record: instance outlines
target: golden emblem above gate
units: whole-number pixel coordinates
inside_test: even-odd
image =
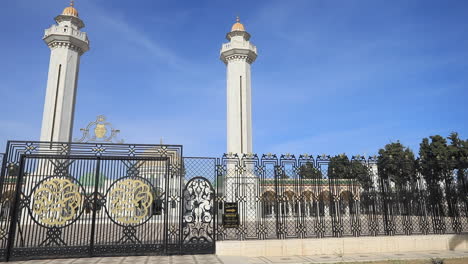
[[[89,143],[92,142],[104,142],[123,143],[123,140],[117,140],[117,136],[121,131],[113,128],[112,124],[106,121],[106,117],[104,115],[100,115],[96,117],[96,121],[90,122],[86,127],[80,129],[83,134],[81,138],[74,140],[77,142]]]
[[[96,126],[94,130],[96,138],[99,139],[101,139],[105,137],[107,133],[107,129],[105,125],[103,124],[96,124]]]

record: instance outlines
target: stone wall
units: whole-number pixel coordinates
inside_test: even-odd
[[[401,252],[441,250],[468,250],[468,234],[456,235],[430,235],[396,236],[364,237],[329,238],[313,239],[261,240],[237,241],[220,241],[216,242],[216,254],[222,256],[246,256],[250,257],[269,256],[319,255],[324,254],[339,255],[366,253],[390,253]]]

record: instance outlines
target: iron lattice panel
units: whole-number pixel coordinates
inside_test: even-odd
[[[210,166],[217,169],[218,179],[217,183],[218,197],[218,220],[223,216],[223,202],[237,202],[239,209],[240,226],[236,228],[226,228],[218,221],[217,229],[217,240],[224,240],[309,238],[361,236],[401,235],[460,233],[468,231],[467,205],[466,184],[459,182],[427,184],[419,181],[397,188],[389,179],[382,179],[379,174],[375,158],[365,159],[359,156],[353,157],[350,162],[360,165],[371,172],[355,178],[347,178],[345,171],[337,171],[329,166],[331,157],[324,155],[313,158],[309,155],[294,156],[289,154],[278,156],[271,154],[259,156],[252,154],[241,157],[234,154],[226,154],[218,162],[218,166]]]

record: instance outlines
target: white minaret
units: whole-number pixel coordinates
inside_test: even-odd
[[[249,42],[250,34],[246,32],[244,27],[239,21],[239,17],[236,22],[232,27],[231,32],[227,33],[226,37],[230,42],[222,45],[221,54],[220,58],[227,66],[227,153],[236,153],[240,155],[247,153],[252,153],[252,125],[251,102],[251,65],[255,60],[257,56],[257,50],[255,46]]]
[[[56,24],[45,30],[44,40],[51,50],[47,87],[44,108],[40,141],[71,142],[74,117],[75,102],[78,78],[80,60],[80,56],[84,53],[89,50],[89,41],[86,33],[79,30],[84,27],[83,21],[78,17],[78,12],[74,7],[72,0],[70,6],[64,9],[61,15],[55,17]]]

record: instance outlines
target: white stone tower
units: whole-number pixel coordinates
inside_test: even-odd
[[[230,42],[222,45],[221,54],[220,59],[227,65],[227,153],[236,153],[240,155],[247,153],[252,153],[252,130],[251,97],[251,65],[255,60],[257,56],[257,50],[255,46],[249,42],[250,35],[246,30],[237,17],[237,21],[232,27],[231,32],[227,33],[226,37]]]
[[[44,40],[51,50],[47,87],[44,108],[40,141],[71,142],[74,117],[75,102],[78,79],[80,56],[84,53],[89,50],[89,41],[86,33],[79,30],[84,27],[83,21],[78,17],[78,12],[74,7],[73,0],[71,4],[63,10],[62,14],[55,17],[56,24],[45,30]]]

